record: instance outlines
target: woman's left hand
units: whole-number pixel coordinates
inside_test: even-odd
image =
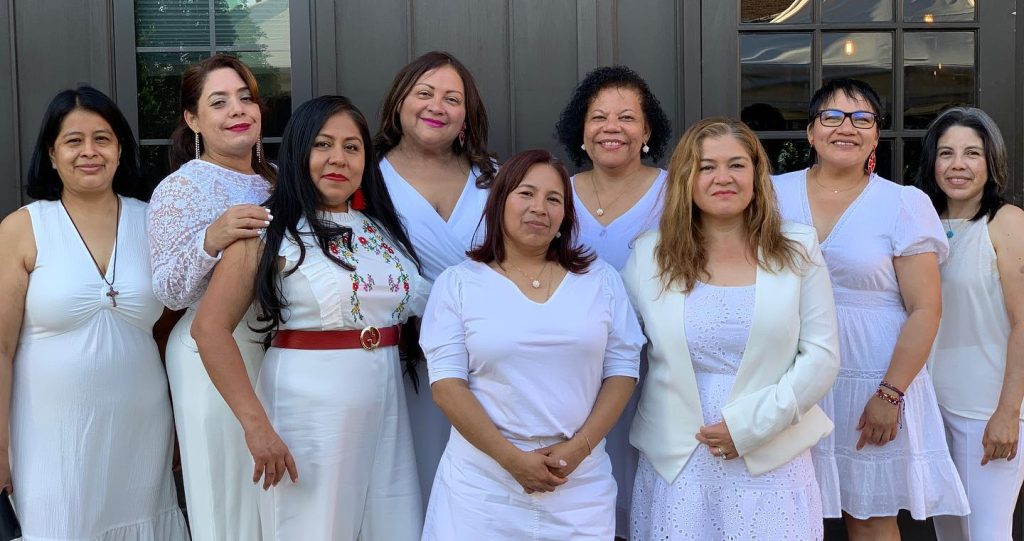
[[[550,446],[534,450],[534,452],[548,456],[552,458],[563,460],[567,465],[556,469],[549,468],[552,473],[560,477],[568,477],[590,453],[590,451],[585,442],[579,441],[583,438],[574,437],[573,438]]]
[[[982,467],[992,460],[1001,459],[1013,460],[1017,453],[1020,424],[1019,415],[1007,414],[997,409],[986,425],[982,440],[984,455],[981,462]]]
[[[696,435],[696,439],[703,444],[708,445],[713,456],[727,460],[738,458],[739,454],[732,439],[731,434],[725,422],[723,421],[710,425],[702,426]]]
[[[857,428],[861,433],[855,449],[859,450],[868,444],[883,446],[895,439],[898,431],[900,408],[872,395],[867,402],[858,423]]]

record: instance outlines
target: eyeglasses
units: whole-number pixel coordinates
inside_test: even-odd
[[[846,112],[835,109],[826,109],[821,111],[817,114],[817,118],[822,125],[828,127],[839,127],[848,116],[853,126],[859,129],[868,129],[875,125],[878,115],[868,111],[862,111]]]

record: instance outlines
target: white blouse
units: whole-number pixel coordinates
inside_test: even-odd
[[[262,176],[242,174],[202,160],[191,160],[162,181],[153,193],[147,213],[150,257],[153,270],[152,285],[156,297],[169,309],[178,310],[196,304],[204,294],[214,267],[220,259],[220,254],[211,257],[203,248],[206,230],[228,207],[239,204],[260,204],[268,198],[271,186]]]
[[[468,379],[469,387],[502,434],[513,441],[556,436],[571,438],[590,414],[603,380],[612,376],[638,377],[640,352],[645,340],[618,273],[609,264],[596,260],[585,274],[568,273],[546,303],[537,303],[527,298],[511,281],[483,263],[468,260],[443,272],[433,286],[423,320],[420,339],[427,359],[430,383],[447,378]]]

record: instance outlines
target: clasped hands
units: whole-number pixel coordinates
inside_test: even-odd
[[[582,437],[577,436],[553,445],[531,451],[518,450],[505,459],[501,464],[523,488],[528,495],[537,492],[552,492],[557,488],[567,482],[569,476],[590,453],[590,449]]]
[[[726,460],[738,458],[739,454],[732,439],[731,434],[725,422],[721,421],[710,425],[702,426],[699,431],[695,436],[699,442],[708,446],[710,451],[713,456]]]

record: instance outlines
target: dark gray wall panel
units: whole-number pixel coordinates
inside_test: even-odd
[[[536,148],[548,149],[563,157],[564,153],[555,139],[553,133],[558,116],[576,85],[578,60],[576,42],[577,9],[573,2],[553,2],[545,0],[518,0],[512,3],[510,33],[512,88],[513,135],[512,146],[515,151]]]
[[[13,0],[0,0],[0,218],[15,210],[21,203],[21,178],[19,163],[18,140],[16,135],[17,121],[17,114],[14,53],[12,49],[12,18]]]
[[[376,132],[379,122],[379,107],[397,71],[410,60],[408,0],[349,0],[338,5],[336,12],[336,48],[338,57],[336,83],[341,92],[351,98],[368,118],[372,131]],[[374,21],[373,25],[367,25],[366,21]]]
[[[510,61],[508,42],[509,2],[504,0],[416,0],[412,2],[412,52],[413,56],[437,49],[449,51],[461,60],[472,72],[485,102],[490,124],[490,148],[503,159],[514,150],[511,116]]]
[[[31,2],[17,2],[14,10],[15,48],[17,57],[18,117],[18,136],[21,146],[22,176],[27,166],[42,115],[49,101],[56,92],[83,82],[113,96],[112,42],[110,5],[104,0],[35,0]]]

